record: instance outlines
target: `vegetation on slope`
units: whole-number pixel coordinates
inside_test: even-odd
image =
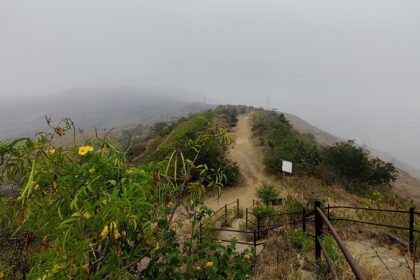
[[[130,143],[124,143],[132,146],[129,156],[136,162],[144,164],[150,162],[160,161],[175,150],[182,152],[186,159],[193,160],[199,165],[204,165],[210,172],[213,179],[217,177],[221,179],[225,185],[231,185],[237,182],[239,174],[239,170],[237,166],[226,158],[226,153],[229,147],[235,140],[229,132],[230,128],[236,125],[238,114],[245,112],[248,108],[244,106],[219,106],[213,110],[203,113],[195,114],[187,118],[183,118],[176,122],[163,122],[157,123],[149,128],[141,128],[124,134],[128,135],[133,134],[126,139],[135,139]]]
[[[353,141],[338,143],[332,146],[322,147],[318,145],[313,136],[306,134],[301,134],[295,130],[293,128],[283,114],[271,111],[257,110],[254,115],[253,126],[252,130],[264,147],[265,161],[268,170],[272,173],[278,175],[282,175],[282,164],[283,160],[291,161],[294,165],[294,173],[301,175],[312,175],[321,178],[330,183],[338,182],[358,191],[366,190],[368,186],[388,185],[396,180],[397,171],[392,163],[387,163],[378,158],[370,158],[368,151],[361,147],[356,146]]]
[[[224,132],[211,134],[209,121],[199,116],[191,122],[201,124],[204,128],[190,138],[171,138],[188,143],[180,149],[169,140],[164,142],[167,147],[175,147],[175,151],[162,150],[169,153],[139,167],[131,165],[124,153],[106,139],[95,139],[84,146],[65,148],[53,146],[54,139],[72,129],[71,122],[67,122],[50,133],[41,133],[36,140],[26,139],[0,143],[1,183],[6,184],[14,183],[19,192],[17,197],[0,197],[0,275],[5,278],[56,279],[70,278],[83,279],[163,279],[221,279],[244,279],[251,271],[253,252],[249,251],[239,253],[234,250],[235,243],[225,247],[217,242],[198,239],[198,223],[213,212],[200,204],[201,197],[209,185],[222,186],[223,182],[206,165],[198,162],[201,153],[228,145],[228,134]],[[177,237],[177,229],[184,226],[191,228],[190,233],[181,240]],[[176,214],[182,208],[189,220],[175,218]]]

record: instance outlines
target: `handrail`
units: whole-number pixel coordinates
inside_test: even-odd
[[[257,218],[259,217],[261,219],[273,217],[277,216],[290,215],[297,214],[301,214],[301,211],[287,212],[278,213],[269,215],[259,216],[258,216],[251,212],[253,211],[250,211],[247,213],[250,214]],[[251,208],[248,208],[249,211]]]
[[[385,212],[400,213],[409,214],[410,212],[411,211],[401,210],[387,209],[369,208],[358,207],[346,206],[331,206],[327,207],[322,207],[321,209],[325,210],[328,209],[348,209],[363,210],[372,211]],[[420,214],[419,212],[418,214]]]
[[[320,208],[321,207],[316,207],[316,213],[322,220],[327,226],[335,240],[341,251],[346,259],[352,270],[354,274],[358,280],[366,280],[366,279],[359,266],[355,261],[351,254],[338,234],[328,219],[324,214]],[[321,233],[322,231],[322,222],[321,224]],[[320,246],[320,244],[317,239],[317,242]],[[316,238],[318,237],[316,233]]]
[[[404,210],[390,209],[365,208],[360,207],[344,206],[332,206],[328,205],[328,207],[324,207],[320,209],[326,209],[328,212],[328,218],[330,218],[330,209],[351,209],[362,210],[383,212],[409,214],[409,223],[408,227],[404,227],[399,225],[394,225],[378,223],[367,221],[356,220],[343,218],[334,218],[329,220],[351,222],[365,224],[384,227],[396,229],[401,230],[408,230],[409,250],[410,254],[414,254],[415,249],[414,234],[416,233],[420,233],[420,230],[415,229],[415,214],[420,215],[420,212],[415,212],[415,207],[410,207],[409,211]]]
[[[225,210],[225,208],[230,206],[236,203],[237,205],[239,201],[239,199],[236,200],[228,204],[226,204],[222,207],[216,211],[210,216],[208,218],[201,222],[201,224],[204,224],[212,218],[221,211],[224,210]],[[221,218],[217,219],[218,220]]]
[[[371,222],[358,220],[349,219],[341,218],[331,218],[330,221],[345,221],[357,223],[372,225],[385,227],[397,229],[404,230],[410,230],[410,228],[406,227],[396,226],[387,224],[383,224]],[[412,231],[419,233],[420,233],[420,231],[415,229]]]

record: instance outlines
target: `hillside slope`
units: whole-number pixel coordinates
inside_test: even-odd
[[[85,130],[91,130],[96,127],[100,129],[150,123],[161,121],[166,121],[211,108],[215,106],[194,102],[188,102],[171,96],[176,95],[169,92],[144,90],[129,88],[84,88],[69,90],[57,95],[22,99],[4,100],[0,104],[0,139],[22,136],[32,136],[35,132],[46,128],[44,116],[49,116],[55,122],[67,117],[72,119],[77,126]]]
[[[416,205],[420,206],[420,171],[409,165],[400,161],[391,155],[370,147],[367,147],[371,154],[380,158],[383,160],[391,162],[399,169],[399,175],[397,181],[393,185],[395,191],[402,197],[412,200]],[[291,114],[285,114],[285,115],[295,129],[302,133],[309,133],[315,136],[316,140],[322,145],[331,145],[337,142],[346,140],[330,134],[314,126],[295,115]]]

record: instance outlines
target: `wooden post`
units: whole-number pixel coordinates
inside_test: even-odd
[[[246,229],[248,229],[248,208],[246,208]]]
[[[328,203],[327,208],[327,217],[329,221],[330,219],[330,207]]]
[[[303,208],[302,211],[302,231],[306,233],[306,208]]]
[[[412,256],[414,255],[414,212],[415,208],[414,207],[410,207],[409,218],[409,251]]]
[[[257,229],[258,233],[257,231],[258,237],[259,240],[260,238],[260,218],[261,217],[257,216]]]
[[[315,258],[317,262],[320,262],[321,258],[321,246],[319,243],[318,238],[319,240],[322,236],[323,221],[321,216],[318,211],[319,208],[320,210],[321,202],[318,200],[316,200],[315,203]]]
[[[237,216],[238,218],[240,214],[239,211],[240,213],[239,199],[238,197],[237,202]]]
[[[227,204],[225,204],[225,227],[227,224]]]
[[[253,234],[253,239],[254,247],[256,247],[257,239],[256,235],[256,231],[254,229]]]

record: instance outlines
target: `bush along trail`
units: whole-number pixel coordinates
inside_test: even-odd
[[[199,239],[198,223],[213,212],[200,204],[201,198],[206,189],[220,188],[225,181],[218,170],[198,162],[202,151],[214,149],[224,149],[230,142],[222,127],[213,126],[205,116],[200,116],[206,127],[197,131],[193,139],[184,143],[184,149],[177,149],[164,156],[138,166],[127,161],[125,153],[106,139],[94,139],[81,146],[59,147],[54,145],[54,139],[74,130],[72,122],[67,120],[51,128],[51,132],[39,133],[37,139],[19,139],[15,141],[0,143],[1,182],[6,185],[14,184],[19,192],[17,196],[0,197],[0,279],[61,279],[66,278],[83,279],[246,279],[252,272],[253,250],[235,251],[235,242],[223,245],[218,242]],[[176,230],[180,225],[174,218],[176,210],[181,209],[189,215],[190,233],[179,241]],[[216,129],[219,133],[208,133],[210,129]]]

